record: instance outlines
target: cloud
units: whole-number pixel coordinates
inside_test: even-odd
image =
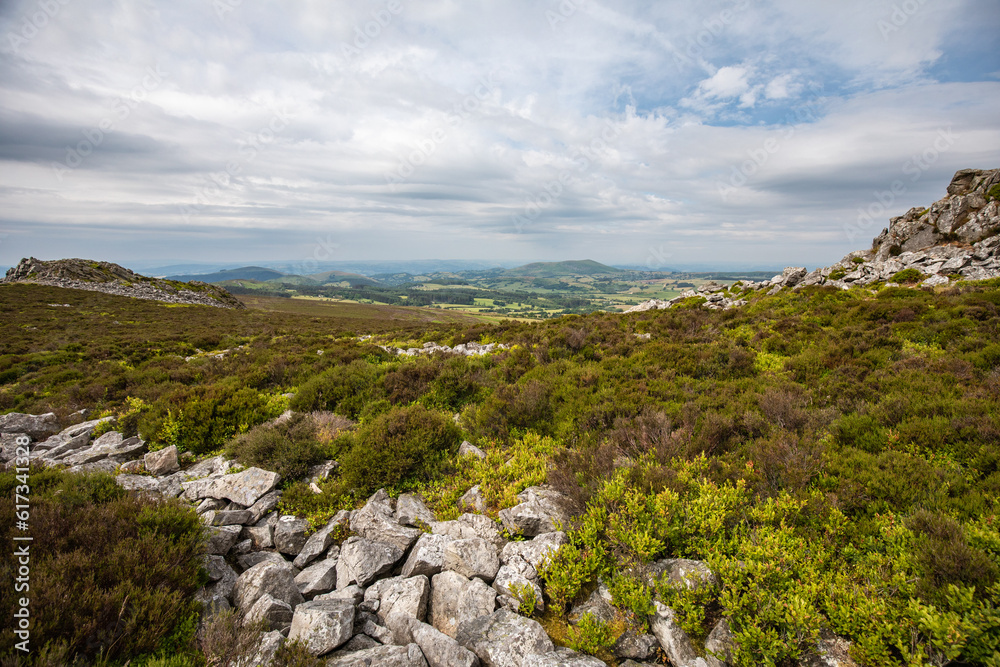
[[[78,255],[232,261],[308,257],[318,237],[335,236],[344,258],[554,259],[589,256],[605,261],[643,264],[653,247],[702,263],[760,262],[830,262],[865,242],[845,238],[841,226],[945,126],[959,137],[909,188],[898,210],[937,199],[955,168],[997,166],[998,58],[969,49],[992,38],[996,12],[981,0],[963,1],[945,11],[929,2],[884,37],[878,21],[892,20],[893,2],[852,0],[839,6],[776,0],[713,0],[680,7],[640,2],[490,0],[470,3],[401,1],[395,14],[380,2],[276,4],[223,2],[231,12],[197,0],[67,3],[29,38],[22,35],[38,4],[21,0],[0,7],[0,159],[0,231],[10,233],[0,246],[0,264],[50,251]],[[724,200],[718,184],[735,188]]]

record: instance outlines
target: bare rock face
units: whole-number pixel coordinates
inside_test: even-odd
[[[402,575],[408,577],[420,575],[431,577],[441,572],[444,566],[444,552],[446,545],[453,539],[444,535],[426,533],[421,535],[403,566]]]
[[[327,661],[327,667],[393,667],[427,667],[427,663],[418,645],[410,644],[406,646],[379,646],[335,657]]]
[[[500,566],[499,558],[493,545],[481,538],[477,538],[453,540],[446,545],[444,551],[444,569],[457,572],[468,578],[479,578],[489,583],[493,581]]]
[[[172,445],[163,449],[145,454],[144,461],[144,467],[152,474],[158,476],[166,475],[175,472],[179,470],[178,453],[176,445]]]
[[[430,594],[430,583],[427,577],[422,575],[408,578],[404,577],[395,577],[378,581],[365,591],[365,600],[379,600],[377,615],[382,622],[391,614],[401,614],[415,618],[421,621],[425,620]]]
[[[706,652],[706,661],[709,667],[723,667],[731,663],[735,647],[734,637],[727,619],[721,619],[712,630],[706,640],[705,646]]]

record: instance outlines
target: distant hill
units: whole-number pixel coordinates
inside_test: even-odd
[[[171,303],[242,309],[244,305],[224,288],[196,281],[189,282],[146,277],[136,273],[117,264],[83,259],[68,259],[44,261],[33,258],[23,258],[20,263],[7,271],[2,283],[29,283],[71,289],[94,291],[133,298],[162,301]]]
[[[516,276],[545,277],[554,277],[576,275],[622,274],[622,270],[591,260],[572,260],[559,262],[536,262],[504,271],[503,275]]]
[[[379,281],[359,274],[336,270],[332,270],[305,276],[315,282],[321,284],[348,282],[351,286],[360,285],[374,285],[379,284]]]
[[[169,280],[187,281],[195,280],[212,284],[232,280],[250,280],[267,281],[281,278],[286,275],[278,271],[256,266],[249,266],[234,269],[222,270],[212,273],[199,275],[195,274],[167,276]]]

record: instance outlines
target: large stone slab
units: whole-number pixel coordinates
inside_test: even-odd
[[[247,507],[253,506],[261,497],[275,489],[281,479],[278,473],[252,467],[237,473],[226,474],[216,478],[195,480],[181,483],[185,496],[193,500],[210,497],[220,499],[227,499]]]
[[[380,646],[360,651],[354,652],[328,660],[325,667],[427,667],[427,663],[419,647],[415,643],[407,646]]]
[[[391,613],[399,613],[410,616],[422,621],[425,619],[430,595],[430,582],[426,576],[421,575],[413,577],[396,577],[377,581],[365,591],[365,600],[379,600],[379,606],[377,612],[378,617],[384,621]]]
[[[469,579],[456,572],[444,571],[432,577],[429,617],[430,624],[448,636],[455,637],[461,624],[493,613],[496,607],[496,592],[479,579]]]
[[[342,545],[337,568],[337,589],[356,583],[364,588],[381,576],[389,572],[403,558],[403,552],[397,545],[379,542],[353,536]]]
[[[443,563],[444,569],[457,572],[468,578],[479,578],[489,583],[493,581],[501,564],[495,547],[484,539],[478,538],[452,540],[445,545]]]
[[[0,415],[0,433],[21,433],[26,434],[34,440],[39,440],[60,432],[59,420],[55,414],[50,412],[40,415],[33,415],[21,413],[11,413]]]
[[[331,652],[348,641],[353,634],[355,609],[349,601],[341,600],[323,600],[299,604],[295,609],[288,637],[289,641],[301,641],[311,655],[320,656]]]
[[[238,608],[245,609],[250,607],[258,598],[267,593],[276,599],[284,601],[294,608],[303,603],[304,599],[299,591],[294,578],[297,571],[288,563],[269,560],[254,565],[239,576],[236,582],[233,594],[233,601]]]
[[[294,579],[299,591],[306,599],[310,599],[318,595],[330,592],[336,587],[338,559],[335,557],[316,562],[302,570]]]
[[[525,658],[533,654],[543,655],[554,651],[555,647],[541,625],[536,621],[526,618],[506,609],[502,609],[490,615],[464,622],[459,627],[456,638],[459,644],[476,654],[485,666],[492,667],[526,667]]]
[[[402,569],[402,575],[407,577],[421,575],[430,577],[441,572],[444,566],[444,552],[446,545],[453,539],[445,535],[425,533],[420,536],[410,553]]]

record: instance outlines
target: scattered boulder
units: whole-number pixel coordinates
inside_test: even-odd
[[[261,623],[266,632],[275,630],[282,631],[290,627],[293,616],[292,607],[286,602],[278,600],[269,594],[265,593],[254,602],[244,614],[244,623]]]
[[[473,456],[481,460],[485,460],[487,457],[483,451],[468,441],[463,441],[459,448],[458,454],[460,457],[465,456]]]
[[[299,551],[294,561],[296,567],[302,568],[328,550],[333,543],[334,539],[333,532],[336,527],[342,522],[337,519],[342,516],[339,512],[327,525],[309,537]]]
[[[207,529],[208,541],[206,550],[208,554],[214,554],[224,556],[235,545],[239,538],[241,530],[240,526],[212,526]]]
[[[638,634],[628,630],[619,637],[613,649],[615,657],[622,659],[627,659],[644,660],[653,659],[660,647],[659,642],[655,635],[647,634]]]
[[[468,509],[478,512],[485,512],[487,507],[486,500],[482,493],[479,485],[475,485],[468,490],[459,500],[459,507],[464,510]]]
[[[27,435],[33,440],[37,441],[60,432],[60,426],[59,421],[55,413],[50,412],[40,415],[34,415],[19,413],[11,413],[0,415],[0,433],[14,433]]]
[[[163,476],[175,472],[179,470],[178,453],[176,445],[172,445],[163,449],[145,454],[143,462],[147,471],[156,476]]]
[[[553,651],[542,654],[533,654],[525,656],[521,667],[606,667],[606,663],[595,657],[581,654],[566,648],[560,647]]]
[[[252,506],[262,497],[276,487],[282,478],[277,473],[263,470],[254,466],[238,473],[226,474],[213,478],[195,480],[181,483],[185,496],[192,500],[209,497],[220,499],[227,499],[247,507]]]
[[[724,667],[732,662],[735,646],[734,638],[729,623],[727,619],[721,619],[715,626],[708,636],[705,643],[706,655],[705,659],[709,667]],[[837,667],[836,664],[829,667]]]
[[[376,582],[365,591],[365,601],[375,600],[379,602],[377,616],[384,621],[391,613],[407,615],[422,621],[426,618],[430,591],[430,582],[426,576],[421,575],[409,578],[400,576],[381,580]]]
[[[326,667],[391,667],[427,667],[427,663],[417,644],[411,644],[407,646],[380,646],[356,652],[346,654],[327,661]]]
[[[569,615],[568,619],[571,624],[576,625],[582,620],[585,615],[590,615],[593,619],[605,622],[611,622],[617,617],[617,611],[612,604],[612,596],[610,591],[604,584],[600,584],[596,590],[590,595],[586,601],[574,607]]]

